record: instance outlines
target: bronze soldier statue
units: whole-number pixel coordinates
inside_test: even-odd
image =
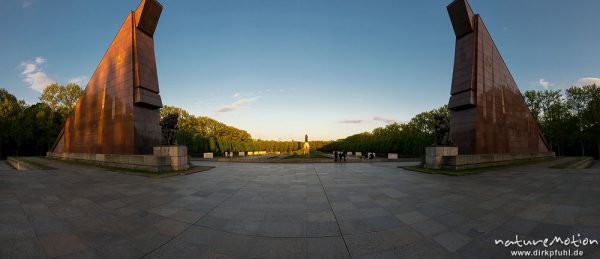
[[[434,116],[436,122],[435,127],[435,137],[436,139],[435,146],[445,146],[452,145],[452,143],[449,136],[449,132],[450,130],[448,117],[444,115],[435,115],[435,118]]]
[[[171,113],[164,116],[164,118],[160,120],[161,132],[162,130],[163,141],[168,145],[177,145],[178,120],[179,114],[177,113]]]

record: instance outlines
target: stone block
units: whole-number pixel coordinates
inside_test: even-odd
[[[245,152],[238,152],[238,156],[245,156],[246,155]]]
[[[425,154],[426,152],[425,163],[426,168],[438,169],[442,168],[446,160],[447,162],[447,157],[456,157],[458,154],[458,147],[444,146],[435,146],[431,147],[426,147]]]
[[[184,165],[188,165],[188,158],[187,156],[181,157],[170,157],[170,162],[171,166],[176,167],[180,167]]]
[[[355,156],[359,157],[362,156],[362,152],[355,152]]]
[[[209,153],[205,153],[203,154],[203,158],[208,159],[212,159],[213,157],[213,153],[211,152]]]
[[[159,164],[157,158],[157,156],[143,156],[144,158],[144,164],[150,166],[158,166]]]
[[[18,170],[28,170],[33,169],[25,162],[21,161],[16,158],[12,157],[7,157],[7,162],[13,167]]]
[[[134,156],[130,156],[130,164],[143,165],[144,165],[144,156],[138,155],[132,155]]]
[[[171,161],[170,157],[166,156],[155,156],[153,157],[157,160],[156,161],[157,166],[169,166],[171,165]]]
[[[153,147],[153,154],[156,156],[187,156],[187,146],[156,146],[158,147]]]
[[[158,156],[168,156],[169,154],[168,146],[156,146],[154,147],[153,148],[153,155]]]
[[[398,154],[396,153],[388,153],[388,159],[398,159]]]

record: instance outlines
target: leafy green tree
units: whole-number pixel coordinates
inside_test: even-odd
[[[39,98],[40,101],[46,104],[53,110],[57,112],[65,118],[70,114],[81,95],[82,95],[83,91],[79,85],[72,83],[65,85],[61,85],[54,83],[45,88],[42,94]]]
[[[585,88],[576,87],[572,87],[566,90],[566,104],[571,114],[576,120],[577,127],[579,140],[581,151],[581,155],[585,157],[584,138],[584,129],[588,127],[587,122],[584,118],[584,113],[588,106],[589,101],[590,103],[591,96],[587,93]]]
[[[596,85],[589,86],[583,86],[584,91],[589,99],[587,106],[583,113],[584,124],[587,126],[587,130],[591,136],[589,140],[591,141],[595,141],[597,149],[597,155],[600,156],[600,87]]]
[[[11,94],[4,88],[0,88],[0,158],[5,154],[1,151],[6,147],[10,147],[15,140],[19,133],[19,128],[16,126],[19,125],[19,116],[22,111],[26,106],[25,102],[21,100],[17,100],[15,96]]]

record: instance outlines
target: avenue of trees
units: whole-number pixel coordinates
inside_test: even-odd
[[[564,156],[576,156],[581,155],[598,157],[600,150],[600,86],[592,85],[590,86],[576,87],[572,87],[565,90],[554,90],[526,91],[524,94],[526,102],[540,126],[550,145],[557,155]]]
[[[56,137],[62,128],[64,123],[82,92],[81,88],[76,84],[70,84],[64,85],[50,84],[43,92],[39,99],[41,101],[32,105],[28,105],[25,101],[19,100],[5,89],[0,87],[0,157],[4,157],[14,155],[45,155],[46,151],[53,145]]]
[[[328,152],[345,150],[348,152],[373,152],[378,153],[378,156],[387,156],[387,153],[396,153],[406,156],[420,156],[424,154],[424,148],[434,143],[434,139],[435,115],[444,115],[449,116],[447,105],[436,109],[418,114],[407,123],[395,123],[382,127],[377,128],[372,131],[353,135],[330,143],[320,148],[321,151]]]
[[[178,125],[179,123],[178,144],[185,145],[188,147],[188,153],[193,156],[198,156],[205,152],[213,152],[217,155],[222,155],[226,152],[245,152],[250,152],[259,151],[289,153],[299,150],[303,147],[303,142],[291,141],[253,140],[249,133],[243,130],[227,125],[208,117],[191,115],[186,111],[180,108],[166,105],[161,109],[161,118],[167,114],[172,113],[179,113]],[[311,148],[318,148],[324,145],[327,141],[310,141]]]

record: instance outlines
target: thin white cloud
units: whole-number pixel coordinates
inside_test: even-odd
[[[549,82],[542,78],[541,78],[537,81],[538,85],[539,85],[545,89],[546,90],[548,90],[549,86],[550,86],[550,82]]]
[[[258,97],[246,98],[240,99],[230,104],[224,105],[223,105],[214,111],[217,112],[221,112],[219,113],[226,112],[230,112],[238,109],[242,107],[256,102],[260,97],[259,95]]]
[[[374,115],[373,120],[387,123],[389,124],[397,122],[396,120],[391,119],[380,116],[375,116]]]
[[[544,89],[544,90],[548,90],[550,87],[556,85],[548,81],[542,78],[541,78],[534,82],[529,82],[530,86],[535,88],[539,88],[540,87]]]
[[[594,77],[584,77],[577,80],[576,85],[580,87],[585,86],[591,85],[595,84],[596,86],[600,86],[600,78]]]
[[[21,63],[21,75],[24,81],[29,84],[31,88],[39,92],[43,92],[44,89],[50,84],[56,82],[48,76],[43,70],[43,69],[39,67],[47,61],[42,57],[37,57],[32,61],[25,61]]]
[[[68,80],[68,83],[74,83],[78,85],[83,87],[83,85],[82,85],[85,81],[87,78],[87,76],[82,76],[84,75],[76,77],[75,77]]]
[[[27,8],[31,6],[33,4],[33,0],[24,0],[23,3],[23,8]]]
[[[358,124],[363,123],[366,121],[359,119],[348,119],[340,121],[340,123],[353,124]]]
[[[242,95],[238,92],[236,92],[235,94],[234,92],[233,98],[238,98]]]

